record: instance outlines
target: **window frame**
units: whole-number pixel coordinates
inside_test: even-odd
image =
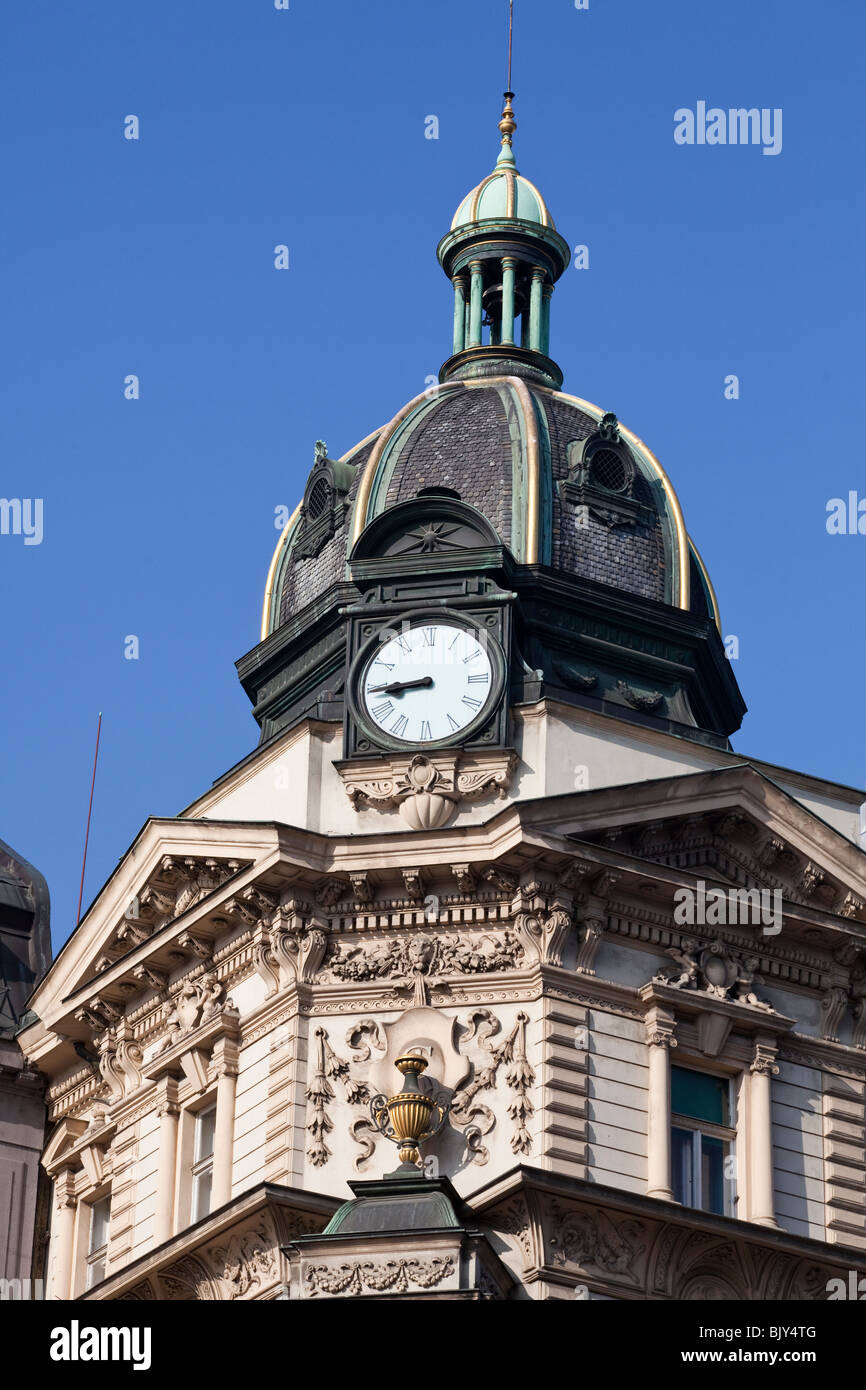
[[[723,1125],[675,1111],[671,1099],[670,1116],[671,1189],[675,1198],[685,1209],[726,1216],[735,1216],[739,1200],[737,1150],[738,1122],[738,1088],[735,1084],[736,1076],[678,1063],[672,1065],[671,1084],[673,1082],[673,1065],[680,1071],[687,1071],[725,1083],[728,1124]],[[728,1165],[733,1158],[735,1175],[732,1181],[723,1173],[723,1209],[719,1212],[703,1205],[702,1146],[697,1137],[704,1136],[720,1140],[725,1147],[723,1153],[723,1165]],[[689,1205],[676,1194],[674,1161],[675,1157],[674,1132],[677,1130],[690,1132],[693,1136],[691,1146],[691,1183],[696,1201]]]
[[[85,1274],[85,1291],[90,1290],[105,1279],[111,1214],[111,1195],[110,1191],[87,1202],[88,1216],[87,1238],[84,1258]],[[94,1224],[97,1208],[105,1207],[104,1239],[100,1245],[94,1247]]]
[[[193,1114],[192,1159],[190,1170],[190,1216],[192,1225],[205,1218],[212,1211],[212,1187],[217,1114],[217,1103],[214,1097],[211,1101]],[[204,1155],[199,1152],[200,1138],[205,1117],[213,1115],[213,1129],[210,1151]],[[200,1198],[203,1177],[209,1179],[206,1211],[199,1210]]]

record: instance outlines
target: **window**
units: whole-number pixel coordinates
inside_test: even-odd
[[[672,1133],[671,1138],[672,1186],[675,1199],[686,1206],[720,1214],[732,1215],[735,1199],[728,1160],[732,1156],[735,1130],[732,1126],[730,1080],[673,1065],[671,1072]]]
[[[90,1224],[88,1242],[88,1251],[86,1259],[86,1288],[89,1289],[103,1280],[105,1276],[105,1270],[110,1212],[110,1197],[106,1196],[92,1204],[90,1208]]]
[[[196,1222],[208,1214],[211,1207],[214,1141],[216,1118],[216,1106],[212,1105],[195,1116],[194,1160],[192,1170],[192,1221]]]

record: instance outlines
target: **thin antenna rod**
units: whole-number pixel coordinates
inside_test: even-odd
[[[98,756],[102,716],[99,711],[95,752],[86,830],[79,897],[76,921],[76,927],[79,923],[81,918],[81,911],[90,826]]]
[[[513,21],[513,0],[509,0],[509,22],[508,45],[508,56],[507,89],[510,93],[512,89],[511,83],[512,79],[512,43]]]

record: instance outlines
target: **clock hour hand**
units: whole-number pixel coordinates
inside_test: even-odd
[[[397,695],[408,689],[431,687],[434,679],[429,675],[406,681],[397,681],[382,685],[367,688],[367,693],[384,693],[390,695]]]

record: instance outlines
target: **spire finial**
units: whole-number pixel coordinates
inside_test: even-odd
[[[517,124],[512,105],[514,93],[511,88],[512,66],[513,8],[513,0],[509,0],[508,50],[507,57],[507,86],[504,95],[504,108],[498,126],[501,133],[501,152],[497,161],[498,165],[505,164],[514,165],[514,159],[512,149],[512,137]]]

